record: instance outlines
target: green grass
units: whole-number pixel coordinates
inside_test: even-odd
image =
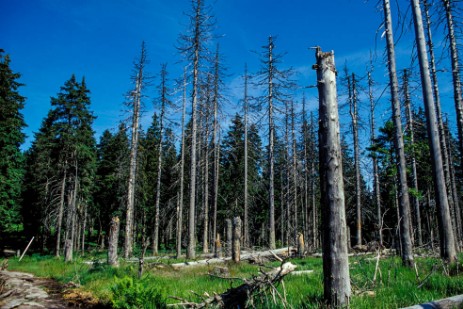
[[[142,279],[137,278],[138,263],[123,263],[116,269],[101,263],[89,265],[83,263],[84,257],[68,264],[54,257],[33,255],[25,258],[20,262],[16,259],[9,260],[9,269],[33,273],[39,276],[50,277],[62,282],[73,281],[92,293],[104,303],[140,302],[139,307],[123,306],[119,308],[155,308],[155,303],[160,301],[171,303],[179,302],[169,297],[174,296],[193,301],[201,302],[201,295],[219,293],[241,284],[241,280],[227,280],[210,276],[208,272],[218,266],[186,268],[181,270],[174,270],[168,266],[161,269],[155,268],[147,269]],[[461,266],[448,270],[439,258],[416,258],[418,277],[415,270],[403,267],[399,258],[395,257],[380,260],[378,277],[375,283],[373,279],[376,263],[374,256],[360,256],[349,259],[353,295],[351,301],[351,308],[396,308],[430,301],[463,293],[463,270]],[[297,265],[297,270],[312,269],[313,273],[303,276],[287,276],[284,280],[284,288],[281,284],[277,287],[282,296],[285,292],[288,302],[295,308],[318,308],[323,304],[322,262],[321,258],[294,259],[290,261]],[[244,262],[238,265],[227,264],[231,278],[249,278],[259,273],[259,267]],[[279,304],[275,305],[270,297],[262,297],[259,303],[262,308],[281,308]],[[278,266],[279,262],[266,264],[262,271]],[[181,260],[162,260],[163,263],[173,264]],[[84,259],[90,260],[103,257],[93,256]]]

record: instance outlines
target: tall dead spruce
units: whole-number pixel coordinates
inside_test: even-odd
[[[401,254],[403,264],[410,267],[413,265],[413,257],[411,236],[410,229],[410,204],[407,179],[404,146],[404,142],[401,118],[401,109],[399,99],[399,93],[394,42],[390,1],[388,0],[383,0],[384,19],[387,55],[390,84],[392,112],[392,116],[394,125],[394,146],[395,150],[398,182],[398,187],[400,232]]]
[[[334,60],[334,52],[323,52],[317,46],[316,55],[316,64],[314,68],[317,72],[317,83],[319,95],[319,155],[320,181],[322,213],[323,239],[323,245],[324,298],[330,307],[348,307],[351,293],[348,260],[344,188],[342,169],[342,158],[340,140],[340,133],[336,89],[336,72]]]
[[[451,262],[456,262],[456,252],[454,236],[450,214],[448,198],[444,173],[441,146],[439,134],[430,74],[423,23],[420,4],[419,0],[411,0],[412,11],[414,20],[415,32],[420,69],[424,103],[426,115],[428,133],[429,137],[429,144],[431,151],[431,159],[433,171],[434,188],[436,197],[436,202],[438,210],[438,218],[440,239],[441,257]]]
[[[135,83],[135,89],[130,94],[130,104],[133,108],[132,121],[132,132],[130,157],[129,176],[127,197],[126,220],[125,234],[124,253],[124,258],[128,258],[132,255],[133,249],[133,232],[135,208],[135,190],[137,166],[139,135],[139,123],[141,100],[144,76],[144,69],[146,62],[146,53],[144,41],[142,44],[140,57],[135,66],[135,75],[133,79]]]

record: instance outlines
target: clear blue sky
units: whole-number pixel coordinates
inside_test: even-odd
[[[166,62],[172,79],[181,75],[181,65],[177,63],[181,58],[175,47],[179,34],[186,30],[188,22],[185,12],[190,12],[191,0],[161,1],[157,0],[0,0],[1,17],[0,22],[0,45],[11,57],[13,70],[22,74],[20,81],[26,85],[20,89],[21,94],[27,97],[26,106],[23,111],[28,127],[25,131],[28,136],[27,147],[50,107],[50,97],[55,96],[65,81],[74,73],[79,79],[85,76],[91,95],[92,109],[97,117],[94,128],[98,136],[104,129],[115,128],[122,115],[124,95],[131,87],[130,78],[133,62],[139,51],[141,41],[146,41],[150,63],[148,69],[154,76],[159,70],[160,64]],[[208,0],[217,21],[215,33],[223,37],[218,40],[229,75],[226,80],[232,93],[247,62],[251,73],[259,69],[259,58],[254,51],[260,51],[270,34],[277,37],[276,52],[286,52],[282,66],[295,68],[298,73],[296,77],[301,85],[315,84],[315,76],[310,66],[314,63],[314,53],[309,47],[319,45],[324,50],[334,50],[339,71],[348,62],[349,67],[363,76],[371,51],[376,52],[380,61],[383,57],[384,41],[376,33],[381,23],[382,13],[376,8],[376,1],[346,0],[317,1],[299,0],[277,1],[273,0]],[[403,55],[405,65],[409,62],[412,43],[410,39],[399,46],[398,55]],[[316,92],[309,89],[307,95],[314,109]],[[384,79],[386,72],[384,67],[377,67],[376,72],[380,79]],[[152,89],[147,92],[154,98],[156,92]],[[146,107],[152,111],[149,100]],[[147,120],[153,112],[148,112]]]

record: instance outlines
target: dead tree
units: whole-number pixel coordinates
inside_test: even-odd
[[[418,0],[411,0],[412,9],[417,47],[424,103],[425,108],[431,155],[435,195],[438,212],[438,220],[440,233],[440,239],[441,257],[446,260],[452,263],[456,261],[456,251],[455,242],[450,213],[445,179],[443,165],[442,154],[433,94],[427,55],[426,43],[420,4]]]
[[[392,116],[394,125],[394,144],[396,159],[396,163],[398,175],[399,203],[399,216],[401,252],[402,261],[405,266],[411,267],[413,264],[413,251],[410,228],[410,204],[408,188],[405,157],[400,104],[395,52],[390,1],[388,0],[383,0],[383,5],[387,54],[390,85],[391,97]]]
[[[117,266],[118,264],[118,256],[117,252],[118,248],[118,243],[119,233],[120,221],[118,217],[113,217],[111,221],[110,226],[108,241],[108,264],[112,266]]]
[[[144,68],[146,64],[146,51],[144,42],[142,42],[140,57],[135,66],[136,75],[133,77],[135,84],[135,89],[130,94],[131,105],[133,109],[131,127],[132,131],[130,157],[129,174],[127,196],[126,220],[125,233],[124,254],[124,258],[128,258],[132,255],[133,249],[133,235],[135,206],[135,190],[137,171],[138,154],[139,134],[139,123],[141,103],[142,92],[144,77]]]
[[[232,248],[233,236],[233,231],[232,220],[230,219],[226,219],[226,240],[227,238],[226,245],[226,249],[225,253],[226,257],[228,257],[232,255]]]
[[[408,125],[411,147],[412,180],[413,186],[416,195],[419,191],[417,172],[417,168],[415,152],[414,124],[413,114],[412,112],[410,95],[409,91],[408,72],[407,70],[404,70],[403,77],[403,87],[404,101],[407,115]],[[416,232],[418,244],[420,247],[422,244],[422,236],[421,221],[420,204],[418,196],[413,196],[413,202],[415,210]]]
[[[181,256],[182,242],[183,217],[184,199],[184,185],[185,153],[186,149],[185,140],[185,125],[186,103],[186,72],[184,72],[183,85],[182,110],[181,131],[182,129],[181,138],[181,147],[180,170],[180,188],[178,205],[177,224],[177,250],[176,257],[178,258]]]
[[[378,239],[381,247],[383,243],[382,222],[381,197],[380,189],[379,172],[377,156],[374,152],[372,156],[374,189],[376,209],[377,210],[376,215],[377,219]],[[373,146],[376,138],[375,133],[375,112],[376,104],[373,95],[373,80],[371,76],[371,70],[368,73],[368,87],[370,106],[370,142]]]
[[[338,110],[336,92],[336,71],[333,52],[323,52],[317,47],[315,68],[317,72],[317,81],[319,97],[319,152],[321,203],[324,206],[322,210],[323,244],[324,299],[330,307],[348,307],[351,293],[348,259],[344,189],[342,167],[342,159]]]
[[[240,261],[241,249],[240,250],[241,236],[241,221],[240,217],[236,217],[233,219],[233,223],[232,250],[232,260],[237,263]]]
[[[158,148],[157,176],[156,183],[155,213],[154,227],[153,238],[153,255],[158,255],[159,239],[160,211],[161,188],[162,168],[162,163],[163,153],[162,148],[163,144],[164,124],[164,120],[167,107],[170,103],[167,96],[168,95],[167,80],[167,65],[162,63],[160,76],[161,78],[161,82],[158,88],[160,93],[160,99],[159,97],[160,105],[160,122]]]

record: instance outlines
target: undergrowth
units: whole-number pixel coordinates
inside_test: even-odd
[[[61,282],[72,282],[89,291],[103,303],[110,304],[115,308],[159,308],[182,300],[194,302],[200,302],[215,293],[224,293],[227,289],[243,284],[242,280],[218,278],[209,274],[219,265],[214,265],[174,270],[168,265],[180,261],[172,259],[154,262],[145,261],[146,270],[142,277],[138,278],[138,264],[124,262],[118,267],[109,267],[98,257],[77,258],[73,263],[64,263],[62,259],[48,256],[33,255],[25,258],[20,262],[16,259],[9,260],[9,269],[33,273],[38,276],[53,278]],[[416,268],[403,267],[400,258],[390,257],[379,261],[378,268],[376,257],[370,254],[349,258],[352,290],[351,308],[396,308],[430,301],[463,293],[463,269],[460,263],[450,268],[437,258],[415,258]],[[295,308],[323,308],[323,278],[321,258],[308,257],[303,259],[292,259],[291,262],[297,265],[297,270],[315,270],[311,273],[303,276],[285,276],[284,283],[277,286],[280,296],[286,298],[288,303]],[[228,277],[237,278],[248,278],[278,266],[279,262],[268,263],[264,266],[251,265],[243,261],[239,264],[227,263]],[[253,303],[259,308],[281,308],[281,303],[274,301],[273,295],[260,295]],[[93,260],[93,264],[84,262]]]

